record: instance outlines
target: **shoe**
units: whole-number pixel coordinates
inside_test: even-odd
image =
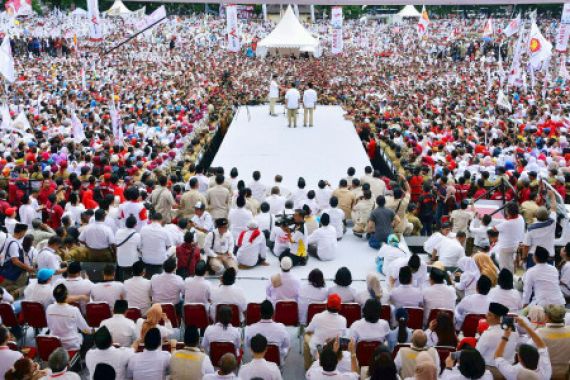
[[[363,237],[363,234],[358,232],[354,232],[353,230],[353,234],[358,237],[361,238]]]
[[[304,123],[303,127],[307,127],[306,123],[305,125]]]
[[[240,264],[238,265],[238,269],[243,270],[251,269],[251,267]]]
[[[265,266],[270,266],[270,262],[269,264],[267,261],[263,261],[258,265]]]
[[[313,125],[309,125],[309,127],[313,127]]]

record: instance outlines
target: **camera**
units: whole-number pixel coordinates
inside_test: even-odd
[[[293,216],[291,215],[279,214],[281,215],[276,215],[275,224],[275,225],[279,227],[286,226],[294,226],[295,222]]]
[[[341,337],[339,339],[339,344],[340,350],[344,351],[348,350],[348,347],[350,340],[349,338]]]
[[[513,331],[515,331],[514,318],[512,317],[506,316],[504,317],[503,317],[501,325],[502,329],[505,330],[508,328],[509,328]]]
[[[455,361],[459,361],[461,355],[461,351],[450,352],[451,358]]]

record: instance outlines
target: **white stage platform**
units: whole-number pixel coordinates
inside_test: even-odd
[[[297,177],[304,176],[308,189],[315,189],[320,179],[326,179],[336,188],[340,179],[346,176],[347,167],[354,166],[359,176],[370,162],[352,123],[344,119],[342,107],[336,106],[318,106],[314,118],[315,126],[304,128],[302,110],[299,111],[297,128],[288,128],[282,105],[276,107],[278,117],[271,117],[268,113],[268,106],[249,107],[249,118],[247,108],[242,105],[234,118],[211,166],[217,167],[222,166],[228,174],[232,167],[237,167],[240,175],[247,185],[252,179],[252,171],[259,170],[262,176],[262,182],[271,185],[276,174],[282,175],[284,185],[291,190],[296,189]]]

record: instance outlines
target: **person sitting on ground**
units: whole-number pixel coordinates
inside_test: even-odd
[[[419,353],[424,352],[429,355],[437,369],[438,374],[440,371],[440,365],[439,356],[436,349],[427,345],[428,339],[426,334],[421,330],[414,330],[411,337],[411,347],[401,347],[395,358],[395,363],[399,373],[402,378],[405,378],[413,376],[415,370],[417,358]]]
[[[396,234],[392,234],[388,236],[388,237],[386,242],[382,244],[378,252],[378,255],[376,259],[377,270],[383,274],[386,274],[385,268],[391,268],[392,263],[397,260],[401,258],[405,258],[409,257],[409,254],[399,247],[400,240]]]
[[[195,269],[196,265],[201,258],[200,249],[198,245],[194,241],[194,234],[190,231],[186,231],[184,235],[184,242],[180,245],[176,247],[176,251],[177,267],[176,274],[183,279],[195,275]]]
[[[200,334],[198,330],[195,326],[191,325],[186,327],[184,335],[184,348],[172,352],[170,363],[170,380],[176,380],[193,379],[200,380],[204,376],[208,374],[214,373],[214,368],[209,357],[199,347]]]
[[[389,235],[393,234],[393,227],[399,223],[400,223],[400,218],[390,209],[385,207],[386,201],[385,197],[382,195],[378,195],[376,199],[377,208],[372,211],[369,217],[367,231],[371,236],[369,240],[369,246],[375,249],[379,249],[382,242],[386,242]]]
[[[117,300],[114,305],[112,317],[101,321],[100,327],[106,327],[109,331],[112,337],[112,341],[122,347],[130,347],[136,338],[137,336],[137,329],[134,321],[124,316],[128,308],[128,304],[126,300]]]
[[[259,228],[257,222],[251,219],[247,224],[247,229],[240,232],[236,242],[237,251],[236,255],[238,264],[240,269],[245,269],[252,268],[258,265],[268,266],[270,264],[266,262],[267,245],[265,237]]]
[[[204,249],[207,257],[208,257],[208,264],[211,271],[216,274],[221,274],[224,268],[230,268],[239,269],[233,253],[234,247],[234,240],[232,235],[228,230],[228,220],[224,218],[215,219],[215,230],[207,234],[204,245]]]
[[[308,252],[320,260],[325,261],[334,260],[337,252],[337,234],[335,228],[330,225],[330,219],[329,214],[323,213],[320,220],[321,226],[308,237],[310,242]]]
[[[253,358],[250,362],[242,366],[239,372],[239,377],[242,379],[251,379],[257,377],[269,380],[281,380],[282,378],[279,368],[275,363],[267,361],[264,357],[267,351],[267,347],[268,341],[264,335],[258,333],[251,338],[250,342],[250,346]]]

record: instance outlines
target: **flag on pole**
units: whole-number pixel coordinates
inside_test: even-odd
[[[73,139],[76,143],[80,143],[84,140],[86,139],[83,126],[81,122],[74,111],[72,111],[71,120]]]
[[[12,55],[10,42],[8,36],[9,35],[5,35],[2,43],[0,46],[0,72],[5,78],[8,82],[13,83],[16,79],[16,75],[14,65],[14,60]]]
[[[311,23],[313,23],[314,24],[316,20],[315,19],[315,14],[314,5],[311,4],[310,7],[310,11]]]
[[[531,28],[530,33],[527,44],[529,53],[529,60],[533,68],[539,68],[542,63],[543,62],[551,57],[552,53],[552,44],[543,36],[535,22],[533,22]]]
[[[521,17],[520,12],[517,17],[515,19],[511,20],[507,26],[503,31],[504,34],[508,37],[509,37],[515,34],[519,31],[521,24]]]
[[[2,117],[2,122],[0,125],[0,129],[3,130],[11,128],[12,122],[12,121],[8,107],[5,103],[0,108],[0,114]]]
[[[18,129],[25,131],[31,129],[31,126],[26,116],[24,111],[21,111],[13,122],[12,124],[13,128]]]
[[[227,25],[228,43],[228,51],[233,52],[238,52],[240,49],[240,42],[238,26],[237,13],[237,6],[234,4],[230,4],[226,6]]]
[[[100,20],[99,10],[98,5],[98,0],[87,0],[88,10],[88,15],[90,34],[90,39],[95,41],[102,40],[103,36],[102,27]]]
[[[486,23],[483,32],[483,36],[492,36],[494,33],[494,28],[493,24],[492,19],[489,18]]]
[[[266,4],[262,4],[262,8],[263,18],[264,22],[267,22],[267,6]]]
[[[138,32],[149,27],[150,26],[167,17],[166,10],[164,6],[165,5],[162,5],[149,15],[145,17],[144,18],[144,22],[139,25],[137,25],[138,27],[137,33]]]
[[[430,22],[429,18],[425,5],[422,7],[422,12],[417,25],[418,34],[421,38],[422,37],[427,34],[428,28]]]
[[[504,93],[502,89],[500,89],[498,93],[497,100],[497,105],[502,108],[507,110],[510,112],[512,112],[512,107],[507,97]]]

